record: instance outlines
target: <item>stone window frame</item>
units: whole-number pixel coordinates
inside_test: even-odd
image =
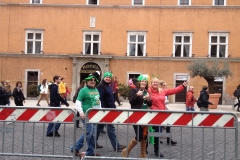
[[[42,4],[42,0],[30,0],[30,4]],[[37,2],[34,2],[35,1]]]
[[[89,1],[91,0],[86,0],[86,4],[89,5],[99,5],[100,1],[99,3],[100,0],[97,0],[97,4],[92,4],[94,3],[90,4]]]
[[[174,32],[173,35],[173,51],[172,56],[175,57],[177,56],[175,55],[176,45],[181,45],[181,55],[176,57],[180,57],[192,57],[193,53],[192,55],[192,41],[193,37],[192,39],[193,35],[192,32]],[[188,56],[184,56],[183,49],[184,49],[184,45],[189,45],[189,52]],[[185,42],[183,42],[184,38],[185,37],[187,36],[190,37],[190,41],[189,43]],[[180,42],[179,43],[174,40],[176,40],[176,36],[181,36],[182,41]]]
[[[25,54],[38,54],[43,54],[43,42],[44,30],[42,29],[26,29],[25,32]],[[36,51],[36,43],[34,42],[41,42],[40,52],[38,53],[34,52]],[[29,53],[28,52],[28,42],[29,42],[31,41],[33,42],[32,53],[29,52]],[[28,39],[28,34],[31,33],[33,34],[33,39]],[[41,39],[36,39],[36,34],[41,34]]]
[[[98,53],[97,55],[101,55],[101,31],[84,31],[83,36],[83,55],[95,55],[97,54],[93,54],[93,43],[97,43],[99,44]],[[85,47],[85,43],[88,43],[86,42],[91,43],[91,49],[90,54],[85,54],[86,52]],[[91,41],[87,41],[85,40],[85,36],[86,34],[90,34],[91,36]],[[93,41],[92,39],[93,35],[99,35],[99,41]]]
[[[224,45],[226,46],[225,49],[225,55],[224,57],[220,57],[221,58],[228,58],[228,39],[229,33],[225,32],[209,32],[209,46],[208,57],[212,57],[211,54],[211,46],[213,45],[217,45],[217,54],[215,58],[219,58],[219,52],[220,46],[220,45]],[[217,41],[218,42],[214,43],[211,41],[211,37],[212,37],[215,36],[217,37]],[[224,37],[226,38],[226,42],[225,43],[221,43],[220,41],[220,37]]]
[[[223,5],[219,5],[215,3],[215,0],[213,0],[213,6],[226,6],[226,1],[228,0],[224,0],[224,4]],[[217,0],[219,1],[221,0]]]
[[[142,1],[142,4],[135,4],[135,0],[132,0],[132,5],[136,6],[140,6],[145,5],[145,0],[141,0]],[[137,0],[137,1],[141,1],[139,0]]]
[[[131,44],[136,44],[134,45],[143,44],[143,54],[142,56],[138,56],[137,54],[137,50],[135,50],[135,55],[133,56],[138,57],[142,57],[147,56],[146,49],[146,40],[147,32],[145,31],[128,31],[128,35],[127,40],[128,44],[127,42],[127,56],[130,56],[130,51],[129,53],[130,45]],[[137,37],[136,42],[130,42],[130,36],[135,36]],[[144,41],[142,42],[138,42],[138,36],[144,36]],[[135,48],[137,48],[136,46]]]

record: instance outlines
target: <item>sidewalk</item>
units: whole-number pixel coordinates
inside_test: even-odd
[[[236,110],[233,110],[231,105],[218,105],[218,108],[216,109],[210,109],[210,112],[224,112],[233,113],[237,115],[238,116],[238,120],[240,123],[240,112],[237,112],[237,108],[234,109]],[[185,104],[181,103],[171,103],[168,105],[170,110],[179,111],[185,111]],[[24,104],[24,106],[35,107],[37,103],[37,98],[36,100],[28,99],[27,99]],[[116,107],[119,109],[129,109],[131,108],[129,103],[128,101],[124,101],[120,103],[124,104],[120,106],[118,106],[116,102]],[[46,100],[42,100],[40,103],[41,106],[44,107],[48,107]],[[68,102],[70,106],[68,107],[75,109],[75,103],[71,102],[73,101],[68,101]],[[199,109],[195,103],[195,110],[198,111],[199,111]],[[11,100],[11,105],[14,106],[15,106],[14,102],[15,101]],[[62,105],[62,107],[67,107],[64,105]]]

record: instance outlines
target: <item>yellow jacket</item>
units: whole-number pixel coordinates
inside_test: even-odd
[[[61,82],[60,81],[59,88],[59,92],[60,94],[65,93],[66,93],[66,88],[65,83]]]

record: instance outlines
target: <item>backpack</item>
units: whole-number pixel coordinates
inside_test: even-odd
[[[40,93],[41,89],[39,88],[41,88],[41,84],[39,84],[37,88],[37,89]]]
[[[80,91],[80,88],[78,88],[78,89],[74,96],[73,97],[73,101],[72,99],[73,103],[75,103],[77,98]]]
[[[233,94],[235,97],[240,97],[240,89],[236,89]]]
[[[203,102],[202,101],[201,96],[202,98],[202,94],[200,94],[200,96],[197,101],[197,105],[199,108],[202,107]]]

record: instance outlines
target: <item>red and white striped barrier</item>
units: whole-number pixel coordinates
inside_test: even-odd
[[[20,107],[5,107],[1,108],[0,106],[0,121],[16,121],[39,122],[73,122],[74,118],[74,111],[70,109],[66,109],[62,108],[58,109],[47,108],[38,108],[34,107],[32,108],[28,107],[24,108]]]
[[[156,125],[160,125],[183,126],[193,126],[198,127],[202,126],[207,127],[234,127],[235,125],[235,117],[233,114],[227,113],[200,113],[173,112],[169,111],[170,112],[152,111],[154,110],[148,111],[136,111],[114,110],[100,110],[94,109],[89,111],[88,116],[90,124],[91,123],[99,123],[103,122],[107,123],[111,123],[126,124],[126,123],[143,125],[145,124]]]

